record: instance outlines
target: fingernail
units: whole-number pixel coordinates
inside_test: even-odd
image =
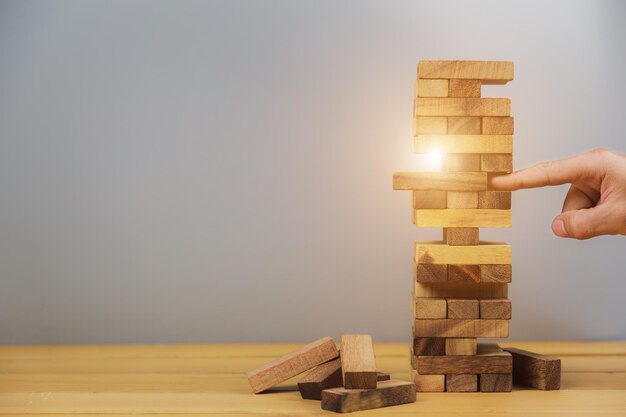
[[[553,230],[556,235],[562,237],[567,237],[567,233],[564,225],[564,221],[560,219],[553,221]]]

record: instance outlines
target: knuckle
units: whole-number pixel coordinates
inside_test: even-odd
[[[595,236],[593,227],[591,223],[587,221],[583,221],[580,216],[573,215],[568,218],[565,226],[570,236],[582,240]]]

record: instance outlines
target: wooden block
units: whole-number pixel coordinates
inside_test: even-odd
[[[324,337],[304,346],[297,350],[287,354],[256,369],[248,372],[247,377],[254,393],[259,393],[288,379],[337,357],[339,353],[333,340],[329,337]]]
[[[448,265],[448,282],[472,282],[476,283],[480,282],[480,265]]]
[[[486,191],[478,193],[478,207],[481,209],[500,209],[511,210],[511,192],[505,191]]]
[[[479,228],[475,227],[471,228],[464,227],[460,228],[443,228],[443,242],[448,245],[456,246],[475,245],[479,245]]]
[[[479,227],[502,228],[507,228],[512,226],[512,214],[510,209],[506,210],[500,209],[452,209],[418,209],[414,210],[414,222],[416,226],[421,227]]]
[[[447,117],[427,116],[414,116],[413,131],[413,136],[420,134],[447,134]]]
[[[490,265],[484,264],[486,265],[480,265],[480,281],[486,283],[508,283],[512,281],[512,265],[508,264],[496,265],[498,264]]]
[[[439,298],[477,299],[507,298],[508,286],[506,283],[485,283],[455,282],[448,282],[426,283],[414,282],[414,296],[424,298],[430,297]]]
[[[447,191],[447,208],[462,209],[474,209],[478,208],[478,200],[479,192],[455,191]]]
[[[478,245],[470,246],[452,246],[436,241],[415,241],[415,260],[419,263],[448,264],[511,264],[511,249],[510,245],[496,242],[482,242]]]
[[[510,116],[510,98],[436,98],[415,98],[415,116]]]
[[[512,310],[511,301],[507,299],[484,299],[480,301],[480,319],[501,319],[510,320],[512,316]]]
[[[447,338],[445,344],[445,354],[449,356],[462,355],[477,355],[477,339],[473,338]]]
[[[448,89],[449,81],[446,79],[417,79],[417,97],[448,97]]]
[[[459,319],[437,319],[433,320],[414,320],[413,335],[421,337],[439,337],[478,338],[484,337],[497,338],[504,338],[508,337],[509,331],[509,320]],[[471,373],[499,373],[490,371],[481,372],[476,371]],[[445,371],[436,373],[453,373]]]
[[[512,392],[512,374],[479,374],[479,382],[480,392]]]
[[[508,173],[512,172],[513,168],[512,160],[512,156],[509,152],[509,154],[487,154],[481,155],[481,171],[486,172]]]
[[[415,264],[415,278],[417,282],[443,282],[447,281],[448,269],[448,265],[442,264]]]
[[[416,398],[416,391],[415,386],[412,382],[408,382],[396,380],[381,381],[377,389],[357,389],[333,388],[322,391],[321,402],[321,409],[343,413],[378,408],[415,402]]]
[[[415,370],[411,370],[411,378],[415,385],[417,392],[445,392],[445,375],[421,375]]]
[[[446,208],[447,204],[447,191],[412,191],[413,209],[422,208]]]
[[[418,63],[418,77],[426,79],[436,78],[443,79],[470,79],[481,80],[485,84],[495,83],[500,84],[513,80],[514,74],[514,66],[513,62],[505,61],[469,61],[449,60],[445,61],[439,60],[423,60]]]
[[[460,173],[426,172],[398,172],[393,174],[393,190],[407,190],[462,191],[482,191],[487,190],[487,174],[482,172]]]
[[[513,383],[521,385],[528,386],[542,390],[556,390],[560,389],[561,366],[561,360],[554,357],[539,354],[515,348],[506,348],[505,351],[511,353],[513,358]]]
[[[506,374],[512,372],[513,366],[511,354],[500,349],[494,344],[486,344],[489,345],[495,345],[495,348],[487,348],[487,350],[481,342],[478,346],[476,355],[442,356],[418,356],[417,369],[418,373],[425,375],[430,374],[439,374],[443,373],[447,374]]]
[[[372,339],[370,335],[342,335],[340,344],[342,373],[345,388],[350,389],[372,389],[377,387],[377,373]]]
[[[387,381],[391,379],[389,374],[381,372],[377,372],[377,382],[383,381]]]
[[[417,134],[414,138],[414,153],[429,153],[433,152],[459,154],[503,154],[512,153],[513,137],[510,135],[426,135]]]
[[[446,376],[446,392],[478,392],[478,376],[470,374],[451,374]]]
[[[476,98],[481,97],[481,80],[463,79],[449,79],[448,97],[474,97]]]
[[[447,313],[447,318],[452,319],[479,319],[479,300],[475,299],[447,299],[447,306],[448,308]]]
[[[337,387],[341,387],[343,384],[341,368],[341,362],[340,358],[338,358],[320,365],[315,368],[298,382],[298,388],[303,399],[311,399],[320,400],[322,390]]]
[[[413,342],[412,355],[421,356],[439,356],[445,354],[446,338],[436,338],[414,337]]]
[[[481,155],[475,154],[445,154],[443,156],[444,160],[443,167],[445,167],[444,171],[451,172],[476,172],[481,170],[481,163],[480,161]]]
[[[514,134],[514,121],[513,117],[482,117],[482,134],[505,134],[510,135]]]
[[[476,117],[461,116],[457,117],[448,117],[447,126],[447,134],[460,134],[479,135],[482,133],[481,124],[481,117]]]
[[[430,298],[415,298],[415,312],[414,317],[418,319],[445,319],[447,312],[446,299]]]

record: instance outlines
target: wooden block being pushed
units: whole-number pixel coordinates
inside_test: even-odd
[[[508,392],[512,391],[512,374],[479,374],[479,388],[480,392]]]
[[[446,338],[445,347],[445,354],[450,356],[455,355],[477,355],[477,338]]]
[[[457,319],[433,319],[431,320],[414,320],[413,331],[414,336],[425,337],[438,337],[479,338],[487,337],[492,338],[507,338],[509,334],[509,320]],[[472,372],[476,374],[486,372]],[[449,372],[438,372],[441,373],[451,373]]]
[[[446,264],[511,264],[511,249],[510,245],[494,242],[482,242],[478,245],[470,246],[453,246],[435,241],[415,241],[415,260],[419,263]]]
[[[387,381],[381,381],[378,387],[373,389],[359,389],[333,388],[322,391],[321,402],[321,408],[325,410],[343,413],[379,408],[410,403],[416,402],[416,392],[415,385],[411,382],[400,381],[391,379]]]
[[[510,98],[441,98],[415,98],[415,116],[510,116]]]
[[[343,384],[341,368],[341,362],[340,357],[316,367],[298,382],[298,388],[303,399],[311,399],[320,400],[322,390],[330,388],[341,387]]]
[[[475,227],[498,228],[508,228],[512,226],[512,214],[510,209],[506,210],[500,209],[449,209],[415,209],[414,222],[417,227]]]
[[[447,79],[468,79],[481,80],[485,84],[493,83],[500,84],[513,80],[514,74],[514,66],[513,62],[507,61],[473,61],[451,60],[423,60],[418,63],[418,77],[428,79],[432,78]]]
[[[415,318],[420,319],[445,319],[447,312],[446,299],[430,298],[415,298]]]
[[[443,373],[448,374],[506,374],[512,372],[513,367],[511,354],[502,350],[495,344],[484,344],[482,343],[478,345],[477,355],[460,356],[421,356],[417,358],[417,369],[418,373],[426,375],[431,374],[439,374]]]
[[[339,353],[334,341],[329,337],[324,337],[313,342],[297,350],[287,354],[254,370],[248,372],[247,377],[254,393],[259,393],[288,379],[328,361],[338,357]]]
[[[528,386],[542,390],[556,390],[560,389],[561,368],[561,360],[554,357],[539,354],[515,348],[507,348],[504,350],[512,354],[513,360],[513,383],[521,385]]]
[[[482,191],[487,190],[487,174],[482,172],[459,173],[421,172],[398,172],[393,174],[393,190],[413,190],[436,191]]]
[[[414,153],[426,153],[437,152],[455,154],[504,154],[512,152],[513,140],[512,135],[418,135],[414,136]]]
[[[446,392],[478,392],[478,375],[466,374],[451,374],[446,376]]]
[[[479,319],[479,300],[475,299],[447,299],[447,306],[448,307],[447,314],[447,319]]]
[[[416,392],[445,392],[445,375],[422,375],[417,372],[414,368],[411,372],[411,378],[415,385]]]
[[[487,299],[483,300],[480,300],[480,319],[501,319],[510,320],[512,315],[512,310],[511,301],[508,299]]]
[[[443,241],[448,245],[456,246],[473,245],[479,245],[479,228],[475,227],[457,227],[455,228],[443,228]]]
[[[348,389],[369,389],[376,388],[377,384],[377,373],[374,353],[372,339],[370,335],[342,335],[340,344],[342,373],[343,375],[344,387]]]

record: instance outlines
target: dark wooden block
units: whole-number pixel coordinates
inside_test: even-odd
[[[389,374],[381,372],[377,372],[377,380],[378,382],[382,381],[386,381],[391,379]]]
[[[507,283],[511,282],[512,276],[512,266],[509,264],[498,264],[488,265],[484,264],[480,266],[480,281],[487,283]]]
[[[443,282],[447,281],[448,271],[448,264],[427,264],[419,263],[415,265],[416,269],[415,276],[417,282]]]
[[[355,389],[333,388],[322,391],[321,404],[322,409],[341,413],[380,408],[390,406],[416,402],[416,389],[414,384],[409,382],[395,380],[381,381],[376,389]]]
[[[419,356],[416,361],[417,363],[417,372],[422,375],[437,374],[489,374],[498,373],[503,374],[512,373],[513,366],[512,361],[511,354],[503,351],[495,344],[482,344],[478,344],[477,355],[467,356],[463,355],[453,356]]]
[[[479,300],[465,299],[447,299],[447,319],[479,319]]]
[[[556,390],[560,389],[561,366],[561,360],[554,357],[539,354],[515,348],[506,348],[505,351],[511,353],[513,360],[513,383],[521,385],[528,386],[542,390]]]
[[[479,377],[479,382],[480,392],[510,392],[512,389],[512,374],[481,374]]]
[[[303,399],[311,399],[320,400],[322,390],[337,387],[341,387],[343,383],[341,368],[341,362],[340,357],[316,367],[298,382],[298,388]]]
[[[512,314],[512,310],[511,301],[507,299],[485,299],[480,301],[480,319],[511,319]]]
[[[457,227],[453,228],[443,228],[443,239],[444,243],[454,246],[477,245],[479,244],[479,228],[475,227]]]
[[[413,355],[420,356],[440,356],[445,355],[445,338],[416,337],[413,337]]]
[[[475,283],[480,282],[480,265],[456,265],[452,264],[448,266],[448,281],[453,282],[473,282]]]
[[[344,386],[348,389],[369,389],[376,388],[377,384],[377,373],[372,338],[370,335],[342,335],[340,343],[340,355]]]
[[[478,392],[478,375],[466,374],[451,374],[446,376],[446,392]]]

